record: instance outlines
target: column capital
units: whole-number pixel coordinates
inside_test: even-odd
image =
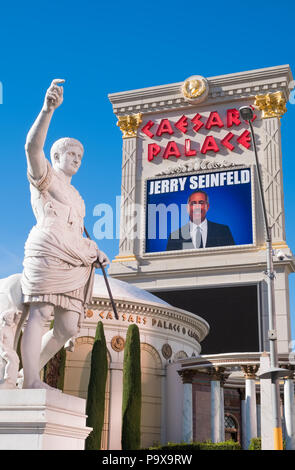
[[[226,371],[225,367],[217,366],[213,366],[215,367],[210,368],[209,373],[210,379],[216,381],[220,381],[220,385],[223,386],[226,380],[225,369]]]
[[[262,119],[277,117],[280,119],[287,110],[286,107],[286,100],[282,91],[277,91],[279,92],[264,94],[266,95],[259,95],[255,96],[254,106],[258,109],[262,111]]]
[[[136,137],[137,135],[137,130],[142,121],[142,113],[136,113],[138,114],[134,114],[122,116],[118,116],[118,120],[117,125],[121,130],[123,134],[123,139]]]
[[[177,371],[180,376],[182,380],[183,384],[192,384],[194,376],[195,376],[195,371],[193,370],[181,370]]]
[[[240,366],[241,368],[244,373],[244,377],[247,379],[254,379],[256,378],[256,374],[258,370],[259,366],[260,365],[251,365],[247,364],[249,365],[242,365]]]

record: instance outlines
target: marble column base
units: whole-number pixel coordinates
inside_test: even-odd
[[[36,389],[17,389],[13,390],[0,390],[0,450],[84,450],[85,440],[93,428],[86,427],[86,417],[85,412],[86,400],[59,392],[54,390]]]

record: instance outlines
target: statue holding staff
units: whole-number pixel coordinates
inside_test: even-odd
[[[109,262],[107,256],[99,250],[95,242],[83,236],[84,228],[85,204],[79,193],[71,184],[71,179],[80,167],[84,149],[80,142],[71,138],[63,138],[54,143],[50,152],[52,166],[45,156],[43,150],[49,126],[55,109],[61,105],[63,100],[63,80],[55,79],[47,91],[42,109],[28,134],[25,147],[28,167],[28,177],[30,185],[32,207],[37,223],[32,229],[25,244],[24,268],[21,279],[23,301],[29,311],[29,317],[23,335],[21,348],[24,376],[23,388],[52,388],[40,380],[39,372],[43,367],[61,348],[70,338],[77,335],[87,303],[91,300],[95,267],[106,266]],[[43,335],[45,324],[54,314],[54,328]]]

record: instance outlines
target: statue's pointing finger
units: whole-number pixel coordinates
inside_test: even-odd
[[[65,82],[65,80],[63,79],[54,79],[53,81],[52,79],[51,86],[52,86],[60,84]]]

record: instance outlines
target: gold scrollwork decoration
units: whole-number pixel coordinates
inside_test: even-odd
[[[119,116],[118,119],[117,125],[121,130],[123,134],[123,139],[135,137],[137,136],[137,131],[142,121],[142,113],[138,113],[136,114],[121,116]]]
[[[280,118],[287,112],[286,105],[286,100],[282,91],[277,91],[279,92],[264,94],[266,95],[259,95],[255,96],[254,106],[258,109],[262,111],[262,119],[277,117]]]

